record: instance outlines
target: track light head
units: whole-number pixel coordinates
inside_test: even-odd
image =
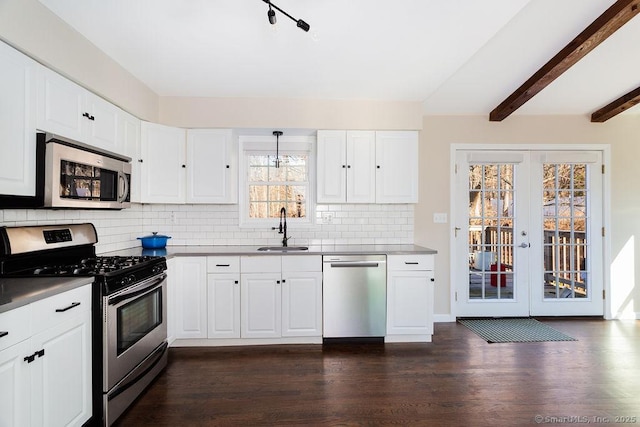
[[[298,20],[297,21],[297,27],[301,28],[303,31],[308,32],[310,29],[310,25],[301,19],[300,19]]]
[[[267,12],[269,22],[273,25],[276,24],[277,20],[275,15],[275,11],[271,9],[271,5],[269,2],[269,7],[268,14]]]

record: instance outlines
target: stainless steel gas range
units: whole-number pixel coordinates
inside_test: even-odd
[[[72,277],[85,276],[94,278],[92,294],[93,403],[94,413],[92,425],[111,425],[126,409],[167,364],[167,325],[166,321],[167,269],[165,258],[152,256],[112,257],[96,256],[97,234],[93,224],[78,224],[0,228],[0,277],[20,277],[53,276]]]

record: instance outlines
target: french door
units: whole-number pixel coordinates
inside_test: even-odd
[[[461,150],[456,152],[456,196],[454,266],[456,316],[603,315],[602,156],[601,151],[471,151]]]

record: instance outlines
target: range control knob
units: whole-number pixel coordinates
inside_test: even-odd
[[[153,274],[157,274],[163,271],[163,269],[161,265],[156,265],[152,267],[152,272]]]

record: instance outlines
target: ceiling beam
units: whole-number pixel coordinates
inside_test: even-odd
[[[598,110],[591,115],[591,122],[597,122],[601,123],[619,114],[640,103],[640,87],[639,87],[624,95]]]
[[[618,0],[557,54],[543,66],[490,113],[489,121],[502,121],[543,89],[581,59],[617,30],[634,17],[640,12],[640,0]]]

